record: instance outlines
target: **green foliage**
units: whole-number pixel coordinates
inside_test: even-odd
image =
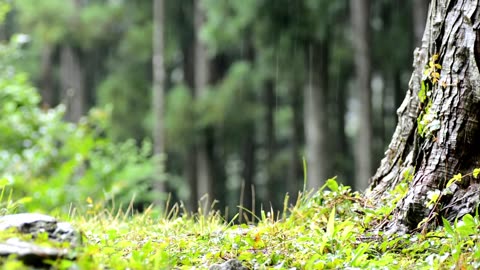
[[[239,61],[232,65],[224,79],[213,89],[210,90],[205,96],[201,97],[197,105],[198,111],[198,115],[201,116],[198,122],[199,127],[202,128],[211,125],[226,126],[226,128],[234,126],[243,126],[247,123],[251,122],[260,115],[259,106],[253,99],[254,89],[254,85],[251,79],[252,75],[250,63]],[[245,113],[239,114],[237,108],[242,108]]]
[[[46,43],[53,44],[66,37],[69,29],[66,26],[70,25],[69,20],[74,16],[74,8],[71,1],[55,0],[44,1],[41,5],[38,5],[36,1],[28,0],[15,0],[15,6],[22,11],[20,14],[20,23],[29,28],[33,33],[36,36]],[[63,12],[59,12],[60,9]]]
[[[0,2],[0,22],[3,22],[5,18],[5,16],[9,13],[11,9],[11,6],[9,2],[10,1],[2,0]]]
[[[195,141],[195,134],[197,134],[195,128],[195,116],[194,101],[190,91],[185,85],[178,85],[168,93],[167,100],[167,104],[165,122],[167,137],[167,141],[166,145],[172,150],[176,150],[182,152],[186,151],[188,146],[191,146]],[[178,119],[182,119],[182,121],[178,121]]]
[[[332,179],[328,186],[336,190],[326,190],[311,194],[302,194],[296,203],[279,216],[272,212],[262,211],[256,225],[234,225],[234,220],[228,224],[215,210],[206,216],[201,213],[182,212],[178,205],[173,206],[167,215],[159,216],[150,209],[140,215],[132,215],[100,209],[76,216],[71,221],[85,233],[86,238],[85,246],[73,264],[83,269],[106,267],[110,269],[153,269],[170,268],[187,269],[191,268],[206,269],[214,263],[220,263],[232,258],[240,260],[248,269],[344,269],[352,268],[367,269],[415,269],[464,268],[480,266],[480,253],[478,231],[480,224],[478,216],[467,215],[452,224],[443,218],[443,226],[434,231],[424,234],[387,235],[375,230],[376,225],[385,220],[388,216],[379,214],[371,222],[366,222],[366,212],[371,211],[371,206],[357,193],[352,193],[350,189],[337,183]]]
[[[440,130],[440,121],[436,113],[431,110],[432,104],[432,97],[434,88],[437,86],[440,79],[440,71],[442,67],[441,65],[437,63],[439,57],[438,54],[434,54],[431,58],[428,65],[425,68],[421,84],[420,90],[418,94],[419,100],[423,107],[422,111],[417,119],[417,131],[420,136],[425,137],[433,137],[436,131]],[[442,83],[444,86],[445,84],[443,81]]]
[[[239,37],[244,36],[252,25],[252,22],[256,17],[260,1],[254,0],[234,1],[218,0],[207,0],[202,2],[201,2],[206,13],[206,23],[201,32],[201,38],[208,43],[212,54],[222,49],[242,46],[239,43]]]
[[[77,124],[68,123],[63,120],[64,106],[46,110],[39,107],[40,98],[25,74],[15,71],[12,66],[2,65],[0,80],[0,116],[0,143],[3,147],[0,151],[0,178],[14,188],[13,198],[31,197],[31,201],[23,205],[26,209],[43,211],[61,207],[66,211],[70,204],[84,201],[86,197],[113,199],[125,204],[129,202],[135,192],[142,194],[142,202],[149,203],[157,196],[150,191],[154,165],[151,155],[151,145],[146,141],[139,150],[133,140],[120,143],[115,143],[102,135],[110,122],[108,111],[93,108],[87,116]]]

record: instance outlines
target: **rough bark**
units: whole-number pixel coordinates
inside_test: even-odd
[[[209,79],[209,59],[205,43],[200,39],[200,33],[205,20],[205,16],[201,0],[194,0],[194,25],[195,33],[194,52],[195,56],[194,67],[194,80],[195,98],[201,98],[205,94]],[[200,199],[207,194],[210,198],[206,203],[212,200],[213,190],[213,184],[211,172],[210,158],[209,158],[207,146],[207,134],[205,130],[200,136],[200,140],[196,147],[197,179],[197,197]]]
[[[356,91],[357,97],[360,103],[359,110],[359,128],[357,137],[355,143],[355,155],[356,189],[361,190],[365,190],[368,186],[368,180],[372,174],[372,122],[371,79],[371,66],[370,35],[369,19],[370,17],[370,0],[351,0],[350,4],[352,23],[352,27],[354,34],[354,42],[353,42],[356,77]]]
[[[154,154],[158,157],[165,153],[165,138],[164,115],[165,94],[164,83],[165,79],[164,56],[164,0],[155,0],[153,3],[153,16],[154,20],[153,31],[153,57],[152,61],[153,69],[153,89],[152,98],[153,122],[153,138]],[[156,165],[155,174],[154,185],[157,192],[162,193],[166,193],[166,186],[163,177],[162,179],[163,170],[161,160],[158,160]]]
[[[328,172],[330,168],[330,161],[328,147],[328,126],[327,119],[328,115],[327,96],[328,82],[327,84],[328,70],[328,49],[325,43],[317,43],[311,45],[308,51],[307,58],[309,78],[308,83],[305,88],[304,97],[304,122],[306,146],[306,157],[308,165],[307,178],[308,176],[307,189],[316,189],[322,186],[328,176]]]
[[[479,2],[475,0],[433,0],[430,5],[429,14],[421,48],[415,50],[414,56],[413,71],[406,97],[397,112],[399,119],[397,127],[385,156],[371,182],[371,190],[366,194],[374,201],[378,201],[403,180],[406,171],[414,172],[407,194],[397,205],[389,228],[394,231],[402,231],[416,228],[418,224],[434,211],[452,220],[468,213],[473,213],[480,200],[480,185],[478,180],[468,176],[460,183],[452,185],[453,195],[443,196],[439,206],[431,210],[424,205],[428,200],[428,192],[444,189],[453,175],[458,173],[467,174],[472,172],[474,168],[480,167],[480,143],[477,139],[480,135],[480,84],[479,77],[480,33]],[[434,53],[439,55],[438,63],[442,65],[440,72],[440,82],[432,87],[430,99],[432,104],[429,110],[439,122],[439,128],[431,131],[429,135],[420,136],[416,119],[425,111],[425,105],[420,102],[418,95],[421,88],[422,76],[426,66]]]

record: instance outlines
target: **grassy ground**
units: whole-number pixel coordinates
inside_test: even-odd
[[[219,213],[213,211],[208,214],[186,214],[177,206],[170,207],[170,212],[162,216],[148,210],[144,214],[131,215],[111,210],[107,211],[94,206],[83,214],[73,214],[70,221],[85,233],[84,248],[79,251],[77,261],[73,262],[80,269],[207,269],[210,265],[234,258],[239,260],[250,269],[474,269],[480,268],[480,250],[478,228],[480,223],[478,217],[468,216],[452,225],[446,223],[436,231],[399,236],[395,235],[387,236],[373,229],[387,221],[395,198],[394,192],[388,205],[374,208],[358,194],[350,192],[348,188],[337,185],[333,180],[327,183],[332,190],[312,194],[302,195],[295,205],[287,208],[278,216],[265,211],[256,217],[256,225],[236,225],[223,219]],[[3,265],[7,269],[16,269],[20,265],[11,258]],[[54,262],[57,268],[66,269],[72,266],[71,261]]]

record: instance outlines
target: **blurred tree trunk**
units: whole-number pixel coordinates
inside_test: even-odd
[[[275,83],[272,78],[265,82],[263,97],[263,103],[266,107],[266,111],[264,121],[265,128],[264,139],[266,154],[267,178],[267,202],[275,202],[275,189],[278,184],[276,181],[274,167],[274,163],[276,148],[276,139],[275,116],[275,104],[276,100],[275,91]]]
[[[54,46],[46,43],[42,49],[41,55],[40,76],[40,91],[42,99],[42,106],[47,107],[45,108],[50,108],[56,105],[55,100],[53,71],[53,60]]]
[[[308,189],[316,189],[322,186],[328,175],[330,167],[330,162],[327,139],[329,134],[327,121],[328,115],[327,96],[328,84],[328,49],[326,43],[322,42],[318,42],[310,45],[307,52],[308,74],[309,79],[304,91],[304,109],[305,147],[306,157],[308,165],[307,175],[308,179],[307,186]]]
[[[356,76],[355,91],[360,102],[359,111],[359,128],[357,137],[355,143],[355,161],[356,189],[361,190],[365,190],[368,185],[368,180],[372,174],[372,125],[371,76],[371,67],[370,34],[369,20],[370,16],[370,0],[351,0],[350,3],[352,26],[354,36],[353,39],[354,57]]]
[[[414,48],[421,45],[423,33],[424,33],[427,16],[428,0],[412,0],[412,13],[414,35]]]
[[[303,129],[302,122],[303,124],[302,101],[301,84],[304,82],[294,85],[291,96],[291,105],[293,113],[293,116],[291,124],[292,134],[292,141],[290,147],[290,162],[289,171],[287,175],[287,191],[289,192],[293,202],[295,202],[297,198],[298,192],[303,189],[303,183],[298,180],[303,179],[301,176],[302,168],[302,156],[300,150],[302,144],[303,132],[302,134]]]
[[[183,34],[181,39],[183,59],[183,76],[185,82],[192,91],[191,95],[195,95],[194,66],[195,61],[194,27],[186,18],[193,17],[194,12],[192,7],[194,1],[190,1],[182,7],[180,15],[185,20],[184,27],[187,34]],[[183,174],[189,188],[190,192],[189,198],[187,202],[187,209],[195,212],[199,198],[197,196],[197,172],[196,151],[194,142],[190,140],[187,144],[186,154],[184,153],[182,162],[183,164]]]
[[[210,72],[209,59],[205,43],[200,38],[200,33],[205,20],[205,16],[201,0],[194,0],[194,25],[195,33],[194,52],[195,56],[194,67],[194,81],[195,97],[200,100],[206,92],[206,88],[209,81]],[[200,139],[197,145],[196,150],[197,190],[197,196],[200,200],[204,195],[208,194],[209,198],[205,203],[207,207],[213,199],[213,181],[212,179],[210,159],[208,153],[207,145],[208,141],[206,129],[199,135]]]
[[[71,44],[67,43],[61,46],[60,57],[60,80],[61,94],[62,102],[66,105],[65,120],[73,122],[77,122],[87,112],[86,101],[85,76],[81,60],[80,51]],[[70,19],[70,23],[73,30],[78,25],[78,16],[81,9],[82,8],[80,0],[71,0],[74,7],[78,11],[74,17]]]
[[[165,94],[164,83],[165,79],[164,56],[164,0],[154,0],[153,5],[153,16],[154,20],[153,29],[153,57],[152,61],[153,67],[153,91],[152,95],[153,133],[153,153],[158,159],[165,151],[164,109],[165,99]],[[163,172],[162,163],[160,159],[156,163],[154,185],[157,192],[162,193],[166,193],[166,185],[162,176]],[[158,199],[156,203],[160,203],[162,200]]]
[[[349,170],[348,161],[350,158],[350,151],[347,138],[345,127],[345,117],[347,109],[347,98],[346,91],[347,87],[346,82],[343,78],[348,78],[342,68],[337,79],[337,87],[335,92],[336,96],[335,109],[336,130],[335,135],[336,149],[335,147],[336,163],[335,172],[341,172],[343,177],[341,180],[345,184],[350,186],[354,186],[354,182],[353,175],[350,174]]]
[[[84,73],[79,54],[71,45],[63,45],[60,54],[60,83],[62,94],[62,101],[66,107],[65,120],[73,122],[78,122],[81,117],[86,113],[86,102],[85,79]]]
[[[255,165],[256,161],[255,156],[256,151],[255,134],[255,127],[254,123],[249,123],[245,130],[245,135],[243,144],[243,156],[242,154],[243,166],[242,176],[244,183],[243,197],[242,208],[252,212],[252,214],[248,221],[253,222],[255,217],[255,191],[256,193],[254,180],[255,176]],[[244,211],[240,211],[241,214]],[[242,218],[239,219],[242,220]]]
[[[398,111],[399,122],[385,156],[372,180],[371,189],[367,196],[376,202],[402,182],[409,185],[407,193],[398,203],[392,215],[388,228],[392,231],[404,231],[414,229],[426,218],[431,217],[427,223],[431,224],[438,220],[438,214],[452,221],[468,213],[474,214],[480,201],[480,181],[470,175],[473,170],[480,167],[480,94],[479,72],[480,60],[480,34],[478,26],[480,22],[480,10],[476,1],[468,0],[449,1],[445,0],[433,0],[431,5],[421,48],[414,51],[414,69],[404,101]],[[443,195],[435,206],[431,209],[425,206],[429,199],[429,193],[446,189],[447,182],[458,172],[466,176],[459,182],[455,183],[449,188],[451,194]],[[443,66],[438,71],[440,75],[440,83],[433,84],[432,80],[424,77],[426,67],[434,54],[440,56],[435,62]],[[438,125],[424,127],[422,132],[418,126],[423,114],[431,115]],[[422,81],[433,86],[422,103],[419,97]]]

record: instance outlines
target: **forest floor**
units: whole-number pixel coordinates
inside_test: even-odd
[[[188,214],[175,205],[163,216],[150,209],[141,214],[126,214],[116,210],[105,210],[91,202],[90,209],[83,214],[71,214],[68,221],[84,233],[83,247],[78,251],[77,260],[53,262],[55,269],[214,269],[211,265],[220,264],[232,259],[238,260],[247,269],[470,269],[480,268],[479,218],[466,215],[463,220],[451,225],[447,222],[434,231],[404,235],[387,235],[374,229],[387,221],[396,199],[393,193],[387,205],[375,208],[358,193],[352,193],[348,187],[339,186],[333,179],[325,184],[330,188],[316,193],[301,194],[295,205],[288,207],[278,215],[262,211],[256,219],[255,225],[235,224],[238,219],[228,222],[217,212]],[[9,258],[4,264],[5,269],[23,269],[14,267],[15,258]]]

